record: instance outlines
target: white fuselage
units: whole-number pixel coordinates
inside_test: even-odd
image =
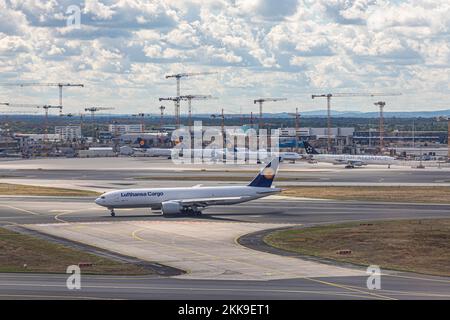
[[[395,163],[395,159],[393,157],[385,156],[360,155],[347,155],[343,154],[339,155],[329,154],[310,154],[309,156],[314,160],[321,162],[326,162],[336,164],[348,164],[352,163],[356,165],[376,164],[383,165],[390,165]]]
[[[288,160],[293,161],[302,159],[298,153],[294,152],[269,152],[265,150],[254,151],[243,148],[237,148],[237,151],[227,151],[224,156],[228,159],[251,160],[259,160],[265,162],[271,159],[276,156],[280,156],[284,160]],[[224,152],[218,151],[217,153],[219,158],[223,157]]]
[[[144,208],[161,209],[162,203],[170,201],[205,199],[209,198],[212,199],[216,198],[214,205],[228,205],[240,203],[264,197],[282,191],[278,188],[266,188],[246,186],[227,186],[225,187],[199,187],[177,188],[158,188],[136,189],[131,189],[112,191],[104,194],[100,197],[96,199],[95,203],[101,206],[106,207],[111,209],[116,208]],[[225,198],[222,200],[219,198]]]

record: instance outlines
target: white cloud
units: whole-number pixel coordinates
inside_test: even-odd
[[[105,5],[101,2],[97,0],[85,0],[85,4],[83,12],[86,14],[90,14],[92,15],[94,20],[111,20],[115,12],[112,8]]]
[[[189,48],[194,46],[198,46],[200,43],[200,41],[196,34],[196,31],[193,26],[185,22],[179,24],[177,28],[169,32],[165,38],[166,41],[177,46],[185,47]]]
[[[221,97],[220,103],[235,108],[239,104],[245,105],[255,96],[288,96],[293,104],[312,106],[308,93],[336,90],[371,91],[397,91],[418,97],[412,101],[398,100],[399,105],[409,108],[421,107],[424,97],[449,95],[450,53],[450,2],[443,0],[289,0],[285,1],[265,0],[234,1],[230,0],[91,0],[87,1],[57,0],[0,0],[0,82],[28,80],[47,81],[74,81],[86,83],[86,88],[77,92],[77,100],[67,102],[69,107],[75,109],[94,100],[100,104],[123,104],[131,109],[149,105],[149,99],[157,104],[157,96],[174,95],[174,82],[165,79],[164,74],[188,71],[220,71],[219,76],[193,78],[182,82],[182,89],[194,93],[211,93]],[[81,29],[65,28],[66,7],[77,2],[82,10]],[[56,96],[51,90],[31,89],[29,99],[53,100]],[[435,99],[426,106],[445,107],[445,99]],[[5,88],[0,88],[0,93],[6,94]]]

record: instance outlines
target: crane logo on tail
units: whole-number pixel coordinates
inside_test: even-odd
[[[264,172],[262,172],[265,178],[270,180],[274,178],[275,174],[275,172],[271,167],[267,167],[262,171]]]

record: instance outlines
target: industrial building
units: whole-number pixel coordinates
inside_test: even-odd
[[[72,141],[83,138],[82,137],[82,135],[81,126],[77,126],[70,125],[66,126],[55,126],[55,134],[60,136],[60,140],[65,141]]]
[[[108,131],[116,135],[131,133],[140,133],[144,132],[144,126],[141,124],[109,124]]]

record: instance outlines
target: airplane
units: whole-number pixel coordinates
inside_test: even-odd
[[[163,215],[174,215],[179,214],[200,215],[202,210],[209,206],[216,205],[229,205],[241,203],[275,194],[281,192],[280,188],[272,187],[272,183],[276,175],[282,157],[275,157],[268,163],[248,185],[242,186],[227,186],[205,187],[200,186],[172,188],[158,188],[128,189],[106,192],[95,200],[96,204],[109,209],[111,216],[115,217],[115,209],[124,208],[149,208],[153,210],[161,210]]]
[[[147,149],[139,148],[133,148],[133,154],[137,156],[138,155],[140,155],[152,157],[166,157],[170,159],[172,154],[172,149],[164,148],[145,148]]]
[[[170,160],[172,153],[172,149],[166,148],[153,148],[148,146],[145,140],[139,137],[138,137],[136,141],[139,146],[138,148],[132,148],[134,154],[137,155],[143,155],[153,157],[168,157]]]
[[[280,157],[281,155],[283,162],[284,160],[291,161],[294,163],[296,163],[294,162],[301,159],[301,158],[300,154],[296,152],[284,152],[280,153]]]
[[[319,162],[326,162],[336,164],[345,164],[347,168],[353,168],[357,166],[361,166],[370,164],[387,165],[389,169],[391,165],[395,163],[395,158],[388,156],[359,155],[337,154],[321,154],[311,145],[307,141],[303,141],[302,143],[310,159],[315,160]]]
[[[186,158],[199,157],[204,159],[219,160],[219,155],[217,149],[207,149],[209,148],[201,149],[192,149],[181,146],[172,148],[163,148],[149,147],[146,143],[142,138],[138,138],[137,143],[139,144],[139,148],[132,148],[133,153],[135,156],[142,155],[140,156],[159,157],[167,157],[168,159],[177,158]]]
[[[251,159],[257,161],[257,163],[265,163],[269,161],[274,157],[279,156],[281,157],[281,161],[292,161],[294,164],[296,160],[301,160],[301,156],[295,152],[269,152],[265,149],[261,149],[257,151],[250,150],[246,148],[239,148],[235,147],[232,151],[228,150],[222,151],[217,151],[217,159],[223,159],[224,157],[227,159],[245,159],[246,161]]]

